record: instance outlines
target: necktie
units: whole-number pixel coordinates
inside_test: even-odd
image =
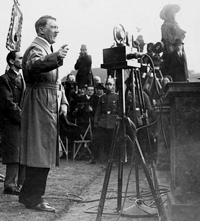
[[[21,87],[22,83],[22,78],[21,74],[18,74],[16,78],[15,77],[17,86]]]
[[[53,48],[51,44],[50,49],[53,54]]]

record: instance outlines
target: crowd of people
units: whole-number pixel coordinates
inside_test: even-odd
[[[119,114],[119,95],[116,90],[117,85],[115,79],[108,74],[104,84],[101,82],[101,78],[97,76],[94,77],[92,71],[92,57],[88,55],[86,45],[82,45],[80,49],[80,55],[75,63],[74,68],[77,72],[76,76],[68,73],[66,81],[61,83],[59,80],[59,69],[67,55],[68,51],[67,45],[63,44],[57,51],[53,52],[52,45],[56,42],[56,38],[59,32],[56,18],[49,16],[43,16],[35,22],[36,37],[27,49],[23,55],[18,51],[12,51],[8,53],[7,58],[8,68],[5,73],[0,78],[0,110],[2,149],[2,163],[6,165],[6,171],[4,185],[4,193],[7,194],[19,195],[19,202],[27,208],[43,211],[51,212],[55,212],[55,208],[49,205],[42,197],[45,193],[47,178],[51,167],[59,164],[59,117],[62,115],[71,122],[81,127],[81,134],[90,121],[92,127],[91,148],[92,155],[89,163],[93,164],[100,160],[101,161],[107,162],[110,154],[110,149],[117,118]],[[143,91],[145,116],[151,113],[153,109],[152,105],[147,94]],[[127,93],[126,101],[126,115],[131,117],[133,99],[131,93]],[[136,127],[142,126],[142,116],[137,115]],[[136,96],[137,109],[141,109],[137,102],[138,96]],[[140,139],[143,140],[143,134]]]

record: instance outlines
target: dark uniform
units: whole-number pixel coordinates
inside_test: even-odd
[[[116,121],[118,110],[118,95],[117,93],[108,91],[100,97],[99,100],[98,106],[95,114],[94,123],[96,127],[96,138],[100,140],[100,154],[102,154],[104,159],[109,157],[110,149],[113,137],[113,133],[115,128]],[[96,151],[94,151],[94,154],[99,153]]]

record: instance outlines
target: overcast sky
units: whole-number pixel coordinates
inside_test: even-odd
[[[92,55],[93,62],[92,67],[97,69],[101,66],[103,58],[103,49],[108,48],[114,43],[113,36],[113,28],[119,24],[123,25],[126,31],[136,39],[137,35],[142,34],[146,43],[152,42],[155,43],[161,40],[161,26],[163,23],[159,16],[160,12],[165,4],[178,4],[182,8],[176,15],[176,19],[180,27],[186,31],[185,44],[185,49],[187,56],[189,69],[200,73],[200,40],[199,42],[200,25],[199,0],[176,0],[174,1],[160,0],[76,0],[19,0],[21,10],[23,14],[22,40],[21,45],[21,50],[23,53],[36,36],[34,27],[35,21],[40,17],[47,14],[56,17],[59,27],[60,32],[57,38],[57,41],[54,46],[55,50],[67,43],[69,46],[69,52],[60,71],[63,77],[73,70],[75,62],[79,55],[81,44],[86,44],[88,49],[88,53]],[[5,46],[11,15],[11,11],[13,4],[13,0],[0,0],[2,4],[0,16],[1,20],[0,37],[0,60],[1,74],[3,74],[6,66],[5,58],[8,52]],[[136,27],[142,30],[138,33]]]

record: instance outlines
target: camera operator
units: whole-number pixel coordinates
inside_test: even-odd
[[[78,59],[77,60],[75,65],[74,66],[75,70],[78,70],[76,76],[76,80],[78,88],[80,88],[81,85],[86,85],[84,84],[90,85],[94,85],[93,73],[92,72],[91,67],[92,63],[92,59],[91,55],[88,54],[87,51],[86,45],[81,45],[80,54]]]

